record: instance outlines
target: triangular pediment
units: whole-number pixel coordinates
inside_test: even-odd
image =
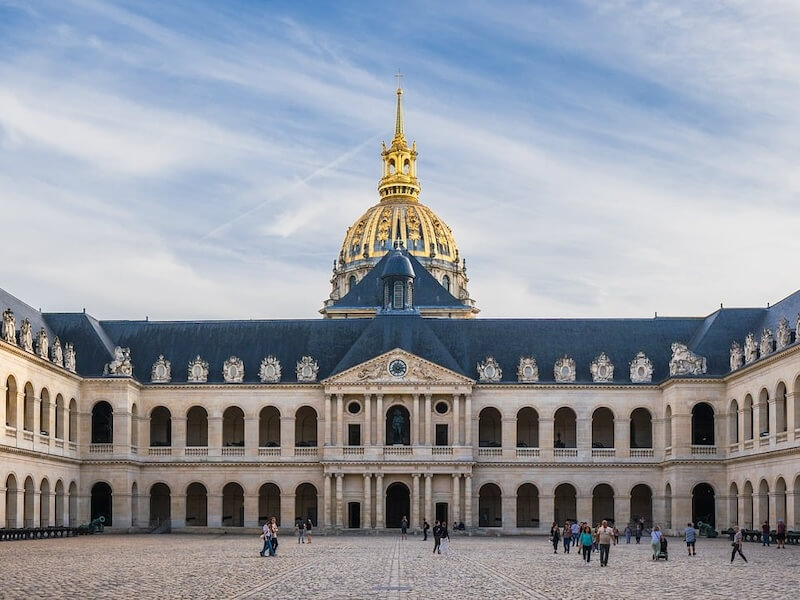
[[[321,382],[325,385],[371,385],[375,384],[398,385],[473,385],[474,381],[458,373],[415,355],[399,348],[395,349],[352,367]]]

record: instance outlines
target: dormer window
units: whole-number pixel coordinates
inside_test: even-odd
[[[393,300],[393,309],[403,309],[403,297],[404,285],[402,281],[397,281],[394,283]]]

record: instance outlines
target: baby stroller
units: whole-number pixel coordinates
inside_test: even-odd
[[[660,549],[656,557],[657,560],[663,558],[666,562],[668,559],[668,543],[666,537],[662,535],[660,542]]]

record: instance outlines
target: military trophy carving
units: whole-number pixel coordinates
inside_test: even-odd
[[[632,383],[649,383],[652,381],[653,369],[652,361],[647,357],[645,353],[640,351],[629,364],[630,368],[630,379]]]
[[[684,344],[678,342],[674,342],[671,347],[672,351],[672,356],[669,364],[670,370],[670,375],[698,375],[706,373],[707,369],[707,365],[706,358],[695,354]]]
[[[163,355],[159,355],[158,359],[153,364],[151,372],[151,383],[169,383],[171,380],[171,365],[170,361],[166,360]]]
[[[280,381],[281,375],[281,366],[279,360],[271,355],[264,358],[261,363],[259,370],[259,378],[262,383],[276,383]]]
[[[502,377],[502,369],[493,357],[489,356],[484,361],[477,364],[477,368],[479,376],[479,380],[483,382],[499,382]]]
[[[300,361],[297,362],[296,367],[296,377],[299,382],[315,382],[319,368],[317,361],[310,356],[303,356]]]
[[[236,356],[232,356],[224,362],[223,369],[223,378],[226,383],[242,383],[244,376],[244,365],[242,360]]]
[[[733,341],[730,350],[730,370],[734,371],[740,368],[744,365],[744,351],[740,344],[736,341]]]
[[[534,357],[521,357],[518,366],[517,373],[519,382],[538,382],[539,378],[539,373],[538,366]]]
[[[133,370],[130,353],[130,348],[124,348],[117,346],[114,350],[114,359],[105,365],[104,375],[119,376],[132,376]]]
[[[555,381],[559,383],[570,383],[576,381],[576,373],[575,360],[565,354],[555,362],[554,369],[554,373]]]
[[[600,383],[608,383],[613,381],[614,366],[607,355],[603,351],[590,365],[590,371],[592,376],[593,382]]]
[[[187,381],[191,383],[206,383],[208,378],[209,368],[209,364],[198,355],[188,363],[188,372]]]

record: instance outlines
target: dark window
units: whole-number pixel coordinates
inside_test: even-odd
[[[360,433],[360,424],[348,424],[348,445],[353,446],[361,446]]]
[[[448,446],[448,424],[435,424],[435,442],[437,446]]]

